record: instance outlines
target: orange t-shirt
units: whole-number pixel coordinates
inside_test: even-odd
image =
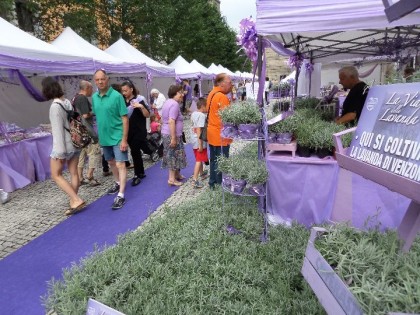
[[[206,105],[207,111],[210,109],[208,116],[208,121],[207,136],[209,144],[215,146],[226,146],[233,142],[231,139],[222,138],[221,136],[222,122],[218,113],[220,109],[230,106],[230,101],[228,97],[223,93],[219,87],[214,87],[208,96]],[[212,104],[210,108],[210,100]]]

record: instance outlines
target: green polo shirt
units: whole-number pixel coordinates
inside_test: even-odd
[[[110,87],[105,95],[100,96],[99,91],[92,95],[92,108],[93,112],[96,116],[99,139],[100,146],[112,146],[117,145],[121,142],[123,134],[123,126],[122,117],[128,114],[125,102],[122,95],[111,87]]]

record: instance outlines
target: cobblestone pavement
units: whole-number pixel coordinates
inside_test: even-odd
[[[41,182],[36,182],[23,188],[11,193],[11,200],[5,204],[0,205],[0,260],[68,218],[63,214],[68,205],[68,200],[66,196],[51,179]],[[84,184],[79,190],[79,196],[89,204],[103,196],[112,183],[112,176],[104,177],[102,174],[102,167],[98,167],[95,171],[94,175],[102,184],[93,188]],[[183,202],[187,199],[195,198],[199,194],[209,188],[194,189],[189,177],[187,182],[173,193],[157,210],[158,213],[164,206],[173,206]],[[184,120],[184,128],[188,142],[189,137],[190,123],[190,119]],[[145,168],[152,167],[153,163],[147,155],[143,157]],[[127,178],[131,178],[134,170],[129,168]],[[190,177],[192,174],[183,174]]]

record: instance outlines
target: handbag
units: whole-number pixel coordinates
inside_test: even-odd
[[[208,119],[211,107],[213,97],[218,93],[220,92],[218,91],[219,92],[215,92],[210,100],[208,113],[207,114],[205,122],[204,127],[201,128],[201,132],[199,138],[201,140],[207,142],[207,137]]]

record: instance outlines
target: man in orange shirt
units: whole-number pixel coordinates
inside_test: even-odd
[[[230,101],[227,95],[232,89],[232,80],[225,72],[217,75],[214,81],[215,86],[210,93],[207,98],[208,123],[207,134],[210,156],[210,173],[209,182],[210,188],[214,188],[214,184],[222,184],[222,174],[217,171],[217,157],[223,154],[224,156],[229,157],[229,151],[232,140],[223,138],[221,136],[222,122],[218,113],[219,110],[230,105]]]

